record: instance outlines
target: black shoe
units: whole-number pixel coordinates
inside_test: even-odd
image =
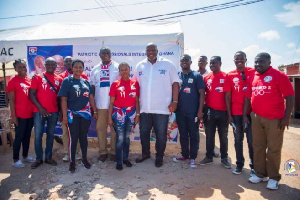
[[[117,164],[116,167],[116,169],[120,171],[124,169],[123,168],[122,164]]]
[[[57,162],[55,160],[51,159],[47,160],[45,160],[45,163],[49,164],[53,166],[56,166],[57,164]]]
[[[106,154],[102,154],[104,155],[100,155],[98,159],[99,160],[102,162],[105,162],[106,158],[107,160],[108,155]]]
[[[125,166],[128,167],[132,167],[132,163],[128,160],[123,160],[123,164],[127,165]]]
[[[225,168],[230,169],[231,168],[231,164],[229,162],[227,158],[223,158],[225,159],[221,159],[221,163]]]
[[[76,167],[75,163],[71,162],[70,163],[69,171],[72,173],[74,173],[76,170],[75,165]]]
[[[44,162],[42,161],[44,160],[37,160],[31,165],[31,169],[35,169]]]
[[[91,165],[86,158],[84,159],[82,159],[82,163],[86,169],[90,169],[91,167]]]
[[[235,167],[237,168],[233,169],[232,173],[233,171],[233,174],[237,174],[238,175],[242,173],[243,169],[244,168]]]
[[[155,166],[159,168],[159,167],[163,166],[163,159],[158,159],[158,157],[155,161]]]
[[[136,163],[139,163],[144,161],[145,160],[150,158],[150,155],[146,156],[141,156],[137,158],[136,158],[135,162],[136,160]]]
[[[210,159],[206,157],[198,163],[201,165],[212,164],[213,163],[213,159]]]

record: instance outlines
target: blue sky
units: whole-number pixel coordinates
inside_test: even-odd
[[[233,56],[236,51],[242,50],[246,52],[248,59],[248,66],[253,66],[254,56],[263,51],[270,53],[272,57],[272,64],[275,68],[279,65],[300,62],[300,1],[282,0],[266,0],[254,4],[189,16],[172,19],[181,21],[185,42],[185,52],[191,55],[193,59],[193,68],[196,69],[197,65],[197,60],[200,55],[207,55],[209,59],[211,56],[218,55],[222,57],[222,69],[226,72],[234,69]],[[106,9],[99,9],[41,16],[26,17],[11,19],[0,19],[0,29],[5,29],[43,24],[51,22],[83,22],[106,21],[117,21],[127,19],[132,19],[168,13],[214,5],[234,1],[232,0],[164,0],[160,1],[150,0],[125,0],[121,1],[113,0],[53,0],[49,1],[33,0],[0,0],[0,18],[12,17],[16,16],[46,13],[77,9],[95,8],[106,4],[123,5],[115,7],[118,10]],[[128,5],[143,2],[143,4],[135,5]],[[116,12],[121,15],[117,17]]]

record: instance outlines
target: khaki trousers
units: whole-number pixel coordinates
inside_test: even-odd
[[[65,124],[61,123],[62,131],[62,137],[64,150],[65,154],[69,154],[69,137],[67,129],[67,126]],[[80,145],[78,140],[76,151],[76,154],[78,154],[80,150]]]
[[[107,136],[108,118],[108,109],[97,109],[97,113],[98,119],[97,118],[96,128],[99,146],[99,154],[101,155],[108,154],[107,145]],[[116,155],[115,154],[116,134],[116,133],[113,127],[110,127],[111,131],[110,147],[110,154]]]
[[[284,131],[279,131],[278,126],[281,119],[272,119],[272,120],[261,117],[256,114],[252,112],[251,114],[252,124],[253,143],[254,161],[254,168],[258,177],[268,177],[277,181],[281,180],[281,176],[279,173],[281,158],[281,152],[283,141],[283,135]]]

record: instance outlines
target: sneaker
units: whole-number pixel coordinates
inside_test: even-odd
[[[35,169],[44,162],[42,161],[44,160],[37,160],[31,165],[31,169]]]
[[[258,183],[262,181],[264,182],[269,181],[267,180],[270,178],[266,177],[261,178],[256,175],[257,174],[253,174],[248,180],[250,180],[248,181],[255,184]]]
[[[212,164],[213,163],[213,159],[210,159],[206,157],[198,163],[201,165]]]
[[[37,160],[36,159],[32,157],[28,156],[27,157],[26,159],[23,159],[23,161],[33,163]]]
[[[266,187],[267,188],[271,190],[277,190],[278,189],[279,181],[277,181],[273,179],[269,179]]]
[[[233,171],[233,174],[237,174],[238,175],[242,173],[243,169],[241,168],[235,167],[237,168],[233,169],[232,173]]]
[[[128,160],[123,160],[123,162],[126,166],[127,167],[132,167],[132,163]]]
[[[48,159],[50,160],[45,160],[45,163],[50,165],[55,166],[57,165],[57,162],[53,159]]]
[[[69,162],[69,155],[67,153],[63,158],[62,160],[65,162]]]
[[[253,169],[251,169],[250,173],[250,177],[254,175],[255,175],[255,170]]]
[[[89,163],[87,159],[82,159],[82,162],[81,162],[84,166],[86,169],[90,169],[91,168],[91,164]]]
[[[189,167],[194,168],[198,167],[197,166],[194,159],[191,159],[190,162]]]
[[[180,161],[184,161],[188,159],[186,158],[181,155],[180,156],[175,158],[175,157],[171,160],[174,160],[172,161],[176,163]]]
[[[24,165],[21,160],[16,161],[18,162],[14,162],[13,161],[12,166],[19,168],[21,168],[25,167],[25,163]]]
[[[161,158],[156,158],[155,161],[155,166],[158,168],[162,166],[163,166],[163,159]]]
[[[223,158],[225,159],[221,159],[221,165],[222,163],[224,167],[228,169],[232,168],[231,167],[231,164],[229,163],[227,158]]]
[[[144,161],[145,160],[150,158],[150,155],[144,156],[143,155],[138,157],[137,157],[135,161],[137,162],[135,163],[140,163]]]
[[[75,163],[70,162],[70,165],[69,170],[72,174],[73,173],[77,170],[76,169],[75,165],[76,167]]]
[[[122,164],[116,164],[116,169],[120,171],[124,169],[123,168]]]

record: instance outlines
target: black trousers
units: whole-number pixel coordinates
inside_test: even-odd
[[[204,119],[206,138],[206,157],[213,160],[213,156],[215,144],[215,139],[216,127],[218,130],[219,137],[220,143],[220,147],[221,159],[224,159],[228,157],[228,120],[227,111],[220,111],[210,108],[206,108],[204,112]]]
[[[33,125],[33,118],[23,119],[25,118],[17,118],[18,122],[18,126],[15,126],[15,138],[13,144],[13,159],[15,160],[19,160],[19,154],[21,146],[21,143],[23,148],[22,155],[23,157],[27,157],[28,156],[28,152],[29,150],[31,133]]]
[[[80,145],[82,153],[82,159],[86,159],[87,157],[87,149],[88,145],[87,136],[88,132],[91,122],[91,120],[88,120],[82,117],[77,115],[73,115],[73,121],[72,123],[68,123],[68,127],[69,143],[70,161],[74,163],[75,163],[75,157],[78,140],[79,140]]]
[[[180,135],[180,140],[181,148],[182,152],[181,152],[183,157],[192,159],[196,159],[197,157],[199,146],[199,120],[195,121],[195,117],[198,116],[194,113],[176,113],[176,119]]]

